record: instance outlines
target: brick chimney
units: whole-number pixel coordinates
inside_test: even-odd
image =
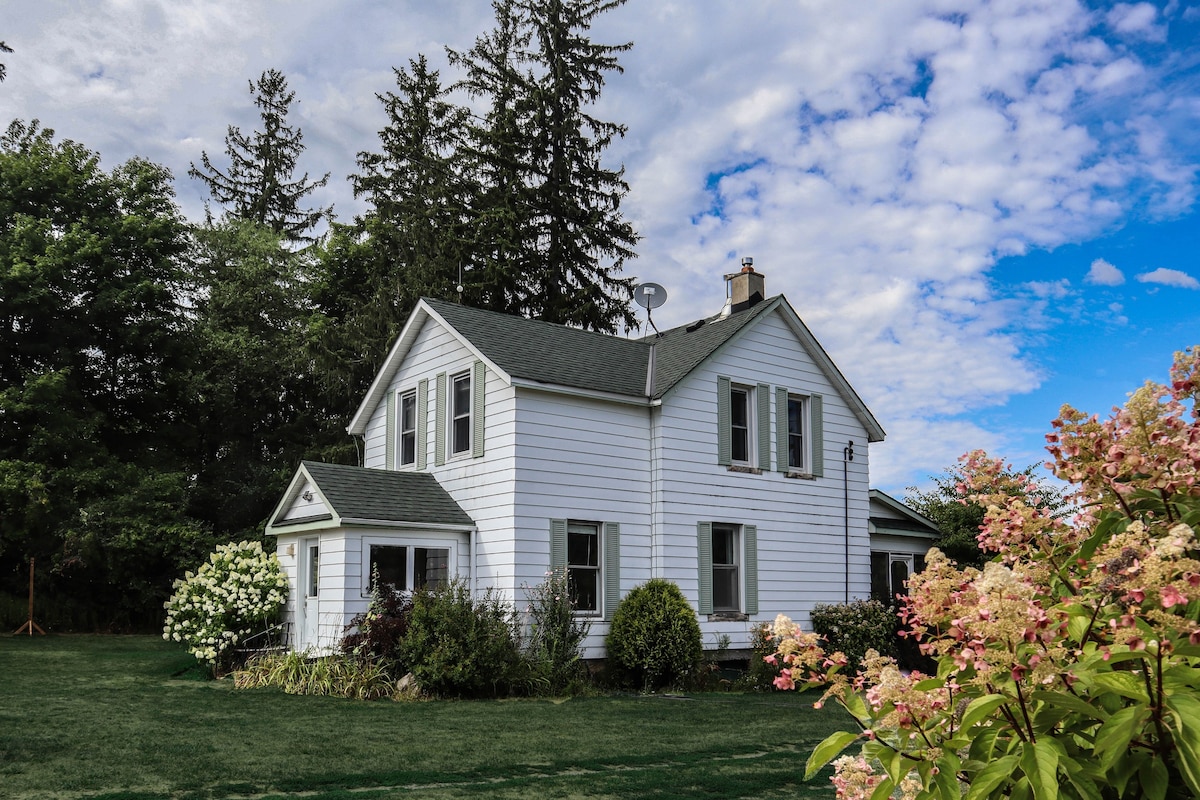
[[[743,266],[739,273],[735,273],[728,277],[730,284],[731,314],[753,307],[765,299],[765,280],[763,275],[755,271],[753,267],[753,259],[749,257],[743,257],[741,261]]]

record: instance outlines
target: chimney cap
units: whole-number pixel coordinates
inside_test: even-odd
[[[754,261],[753,257],[746,256],[741,258],[742,270],[744,272],[753,272],[753,265]]]

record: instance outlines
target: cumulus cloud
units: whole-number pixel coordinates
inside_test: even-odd
[[[1070,284],[1054,275],[1005,291],[1001,258],[1078,241],[1112,229],[1132,207],[1176,215],[1196,201],[1196,169],[1180,151],[1180,136],[1190,137],[1199,103],[1193,88],[1172,86],[1144,53],[1165,31],[1163,17],[1147,3],[1120,4],[1099,12],[1071,0],[1034,0],[1012,5],[973,0],[880,0],[869,5],[823,0],[799,4],[630,2],[596,19],[595,41],[636,43],[620,60],[626,71],[609,75],[595,115],[628,124],[629,133],[610,148],[611,163],[624,164],[631,191],[623,206],[643,237],[630,273],[668,286],[672,300],[654,315],[662,327],[717,312],[725,296],[721,276],[749,254],[766,276],[768,292],[786,295],[890,432],[872,468],[881,486],[904,469],[936,471],[970,446],[1002,444],[1003,435],[956,419],[1039,386],[1044,370],[1026,355],[1028,342],[1073,310]],[[359,0],[334,7],[311,0],[149,0],[143,3],[17,0],[30,8],[6,22],[5,38],[29,58],[11,59],[0,108],[7,116],[34,117],[102,152],[107,164],[140,154],[173,168],[186,211],[199,218],[203,197],[185,174],[202,150],[220,154],[227,124],[256,125],[245,83],[270,66],[283,70],[300,101],[295,110],[308,147],[300,168],[333,178],[313,204],[334,204],[342,220],[361,208],[345,182],[358,151],[376,149],[384,117],[374,94],[394,88],[393,68],[422,52],[452,80],[442,47],[464,50],[493,23],[488,5],[470,0]],[[1098,258],[1084,282],[1118,286],[1122,271]],[[1183,273],[1157,269],[1149,282],[1196,283]]]
[[[1121,270],[1103,258],[1098,258],[1092,262],[1085,281],[1090,284],[1106,286],[1116,286],[1124,283],[1125,277]]]
[[[1200,282],[1194,277],[1182,271],[1168,268],[1159,268],[1150,272],[1138,274],[1136,279],[1140,282],[1190,289],[1200,289]]]

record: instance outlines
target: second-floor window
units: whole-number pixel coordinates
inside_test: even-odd
[[[804,398],[789,394],[787,398],[787,440],[788,468],[796,470],[803,470],[807,468],[805,453],[804,432],[806,415]]]
[[[472,406],[471,377],[470,373],[466,372],[452,377],[451,402],[452,409],[451,428],[451,454],[457,454],[471,451],[471,410]]]
[[[413,465],[416,461],[416,447],[417,443],[416,418],[417,413],[416,392],[412,391],[402,395],[400,401],[399,419],[400,439],[400,465]]]
[[[731,424],[730,431],[731,457],[734,463],[749,463],[751,459],[751,390],[745,387],[733,386],[730,393],[730,402]]]

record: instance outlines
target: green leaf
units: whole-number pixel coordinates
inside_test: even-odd
[[[1097,775],[1095,767],[1087,768],[1079,762],[1067,756],[1060,754],[1059,762],[1071,784],[1083,800],[1104,800],[1096,782]]]
[[[860,738],[859,734],[843,731],[836,731],[815,747],[806,764],[805,780],[809,780],[815,774],[836,757],[850,744]]]
[[[1046,691],[1036,691],[1031,694],[1031,699],[1036,701],[1066,709],[1092,719],[1104,721],[1109,715],[1101,708],[1085,701],[1077,696],[1065,693]]]
[[[926,679],[919,682],[913,687],[916,691],[927,692],[934,689],[939,689],[944,687],[945,683],[945,679],[936,677]]]
[[[960,726],[961,729],[969,729],[981,720],[987,717],[1000,706],[1007,702],[1008,698],[1000,694],[990,694],[975,698],[971,701],[963,715]]]
[[[956,771],[943,764],[939,764],[939,772],[934,776],[936,785],[943,800],[960,800],[961,796],[961,791],[956,776]]]
[[[1165,800],[1167,790],[1169,786],[1169,770],[1161,758],[1154,757],[1142,764],[1138,771],[1138,775],[1141,791],[1141,797],[1147,800]]]
[[[1170,693],[1165,695],[1164,701],[1171,714],[1172,729],[1175,733],[1174,740],[1178,753],[1177,759],[1180,770],[1194,795],[1200,798],[1200,700],[1193,694]]]
[[[1101,767],[1106,773],[1110,770],[1122,754],[1126,753],[1130,741],[1141,729],[1150,710],[1144,706],[1128,706],[1111,715],[1097,733],[1093,745],[1094,752],[1099,758]]]
[[[1035,742],[1025,742],[1020,762],[1022,767],[1031,784],[1035,800],[1057,800],[1058,794],[1057,768],[1058,764],[1058,751],[1051,745],[1052,739],[1042,739]]]
[[[989,797],[994,790],[1013,777],[1013,772],[1019,761],[1019,755],[1011,754],[992,762],[981,771],[971,777],[969,789],[965,800],[974,800]]]
[[[888,800],[891,796],[892,792],[895,788],[895,784],[891,778],[885,777],[876,787],[870,796],[870,800]]]
[[[1096,674],[1091,677],[1091,683],[1095,686],[1145,704],[1149,703],[1144,684],[1138,677],[1128,672],[1108,672]]]

